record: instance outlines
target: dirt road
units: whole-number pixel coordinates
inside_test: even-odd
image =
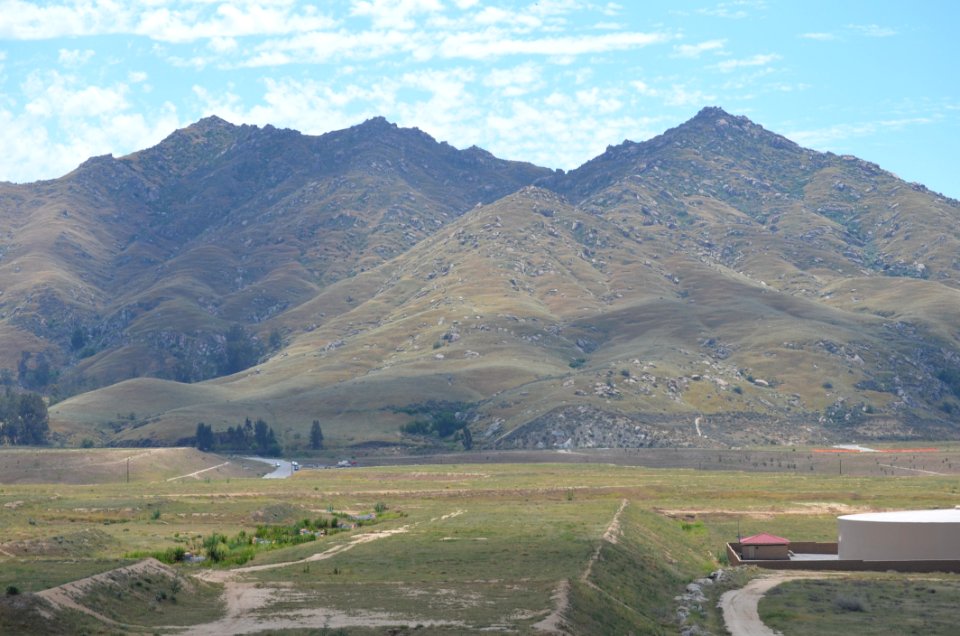
[[[758,601],[769,590],[792,577],[788,575],[775,575],[764,578],[754,579],[741,589],[729,591],[723,594],[720,602],[726,627],[732,636],[773,636],[777,633],[767,627],[760,619],[758,613]]]
[[[760,578],[754,579],[741,589],[728,591],[721,596],[720,604],[727,629],[732,636],[775,636],[779,634],[766,626],[761,620],[758,614],[758,602],[771,589],[784,582],[802,578],[829,578],[839,573],[807,572],[777,572]]]

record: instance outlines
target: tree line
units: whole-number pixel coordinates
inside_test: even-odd
[[[47,407],[41,395],[32,392],[16,393],[8,388],[0,398],[0,443],[7,443],[13,445],[42,445],[48,443],[49,431],[49,421]]]
[[[213,431],[212,427],[202,422],[197,424],[196,433],[194,440],[196,448],[202,451],[224,450],[246,452],[253,452],[269,456],[277,456],[283,453],[272,427],[259,417],[254,423],[247,417],[242,425],[228,427],[225,431]],[[324,437],[319,420],[314,420],[310,430],[310,447],[314,450],[322,450],[324,446]]]
[[[242,425],[230,426],[227,430],[214,432],[211,426],[202,422],[197,424],[196,435],[196,447],[202,451],[225,450],[245,452],[253,452],[268,456],[278,456],[282,454],[282,449],[277,439],[274,430],[260,417],[254,423],[247,417]]]

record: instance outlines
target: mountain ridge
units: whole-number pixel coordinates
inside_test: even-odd
[[[685,123],[644,142],[625,141],[569,173],[498,159],[480,148],[458,149],[380,118],[317,137],[271,127],[236,126],[212,116],[174,133],[155,147],[118,159],[98,157],[82,164],[67,181],[38,183],[36,190],[0,188],[1,238],[40,209],[61,233],[51,242],[50,224],[31,230],[57,267],[29,279],[54,281],[23,289],[30,301],[0,327],[8,351],[34,351],[23,376],[29,378],[38,351],[62,364],[61,376],[76,389],[114,385],[70,398],[52,408],[54,428],[67,439],[86,435],[106,443],[159,444],[188,440],[198,420],[224,428],[248,416],[263,417],[291,434],[284,442],[294,449],[312,419],[321,419],[332,445],[447,446],[454,442],[399,433],[425,405],[455,403],[478,444],[505,447],[568,447],[598,445],[730,445],[880,438],[955,437],[960,395],[960,345],[954,317],[960,306],[957,216],[959,203],[904,182],[870,162],[808,150],[744,118],[710,106]],[[89,351],[69,342],[77,328],[93,342]],[[190,385],[135,378],[150,376],[195,381]],[[139,400],[136,417],[118,421]]]

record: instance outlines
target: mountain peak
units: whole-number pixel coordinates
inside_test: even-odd
[[[193,130],[201,133],[211,131],[234,128],[234,125],[216,115],[210,115],[199,120],[193,124],[189,125],[187,129]]]
[[[715,120],[721,118],[727,118],[734,117],[718,106],[708,106],[701,109],[693,119],[698,120],[702,120],[706,119],[711,120]]]
[[[382,116],[376,116],[366,120],[354,128],[361,130],[378,131],[394,130],[398,129],[397,124],[391,122]]]

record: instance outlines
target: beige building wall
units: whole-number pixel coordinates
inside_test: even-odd
[[[842,516],[838,518],[839,534],[838,559],[846,560],[960,560],[960,509],[905,511],[885,513],[870,513]]]

